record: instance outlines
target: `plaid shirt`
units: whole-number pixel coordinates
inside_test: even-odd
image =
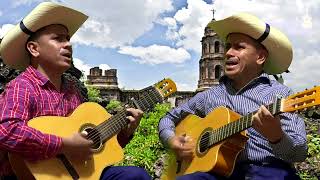
[[[7,152],[13,152],[18,153],[27,159],[34,160],[38,160],[46,158],[54,157],[61,148],[62,144],[62,139],[54,135],[44,134],[37,130],[27,126],[27,121],[35,117],[52,115],[53,116],[65,116],[71,113],[77,106],[81,104],[81,97],[79,92],[72,83],[68,82],[64,79],[61,92],[58,92],[50,81],[30,65],[26,70],[8,84],[4,92],[0,96],[0,176],[11,175],[12,171],[7,156]]]

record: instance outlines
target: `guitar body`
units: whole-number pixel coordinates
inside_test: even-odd
[[[236,158],[240,151],[244,149],[245,144],[248,138],[246,136],[244,130],[240,133],[234,135],[227,139],[216,144],[212,147],[201,153],[199,147],[200,138],[206,130],[211,130],[211,131],[229,123],[237,120],[242,116],[224,107],[219,107],[210,112],[205,118],[201,118],[195,115],[191,115],[187,116],[184,120],[180,122],[176,128],[176,135],[185,135],[190,137],[196,144],[194,151],[194,156],[191,160],[185,161],[181,161],[177,160],[173,154],[170,155],[166,169],[162,179],[175,179],[175,177],[192,173],[199,171],[202,172],[213,172],[220,175],[225,176],[230,176],[234,168]]]
[[[83,127],[97,125],[111,117],[103,107],[95,103],[86,102],[82,104],[68,117],[47,116],[35,118],[29,121],[28,125],[44,133],[53,134],[62,137],[66,137],[78,132],[80,132]],[[93,155],[92,159],[86,161],[82,161],[68,157],[67,158],[71,163],[80,177],[80,179],[89,179],[87,180],[99,179],[102,171],[106,167],[122,160],[124,156],[123,151],[117,140],[117,136],[116,135],[104,143],[102,147]],[[25,161],[16,154],[9,154],[9,159],[14,170],[19,179],[29,179],[33,176],[38,180],[61,179],[65,180],[72,179],[62,162],[56,158],[38,161],[33,163],[31,162]]]

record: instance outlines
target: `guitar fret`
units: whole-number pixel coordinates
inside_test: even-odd
[[[149,106],[148,102],[144,96],[143,98],[142,96],[141,101],[143,103],[144,107],[146,107],[145,111],[146,110],[149,110],[150,109]]]
[[[158,103],[158,101],[162,101],[162,98],[160,94],[159,95],[159,91],[158,93],[156,89],[152,89],[151,93],[156,100]],[[159,97],[160,95],[160,99]]]
[[[149,107],[152,107],[154,103],[155,105],[156,101],[153,100],[151,96],[150,98],[150,93],[146,94],[145,97],[147,97],[148,101],[147,99],[147,102],[151,102],[151,104],[148,103]],[[151,91],[150,90],[150,92],[151,92]]]
[[[246,122],[244,117],[241,117],[241,122],[240,120],[241,124],[241,129],[238,131],[242,131],[243,130],[245,126],[245,122]]]
[[[219,140],[220,142],[223,138],[223,127],[222,127],[220,128],[219,129],[219,133],[220,137],[219,135]]]
[[[236,134],[234,133],[238,132],[238,126],[239,128],[238,123],[237,125],[234,121],[233,124],[233,130],[235,131],[232,131],[232,134]]]
[[[213,145],[215,142],[215,132],[214,131],[216,130],[212,130],[211,133],[211,138],[210,136],[211,142],[210,140],[209,146]]]
[[[137,102],[141,109],[143,111],[147,110],[147,109],[141,100],[138,100]]]
[[[110,138],[117,133],[128,124],[126,118],[126,110],[124,109],[116,114],[116,115],[112,116],[109,120],[102,123],[98,126],[95,128],[103,135],[103,139],[108,139]],[[152,108],[156,103],[161,102],[162,102],[163,98],[161,94],[157,91],[155,87],[151,86],[142,90],[141,95],[139,100],[136,100],[137,105],[142,109],[140,110],[146,111]]]
[[[226,135],[225,139],[227,136],[228,138],[231,133],[230,131],[231,131],[230,127],[231,128],[230,124],[227,124],[226,127]]]
[[[217,134],[216,132],[217,136],[217,142],[221,141],[220,140],[220,129],[221,128],[217,129]]]

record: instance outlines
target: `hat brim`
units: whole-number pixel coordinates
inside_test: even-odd
[[[68,30],[70,38],[72,36],[86,20],[89,17],[80,12],[65,6],[58,4],[50,2],[43,2],[34,9],[23,19],[23,23],[29,31],[35,32],[40,29],[46,26],[54,24],[60,24],[65,26]],[[2,40],[0,47],[1,56],[5,64],[6,64],[13,68],[23,70],[30,64],[30,58],[26,50],[25,45],[27,41],[30,36],[22,31],[19,24],[18,24],[9,31],[5,35]]]
[[[272,75],[276,74],[280,74],[288,69],[292,61],[293,52],[292,51],[292,46],[289,40],[282,32],[275,28],[270,26],[270,30],[269,34],[265,40],[260,43],[268,50],[268,57],[263,67],[265,72]],[[248,35],[256,40],[264,33],[266,25],[265,23],[256,17],[250,14],[244,13],[239,13],[241,14],[234,15],[222,20],[216,21],[211,21],[207,26],[213,30],[214,30],[223,41],[226,41],[227,36],[231,33],[240,33]]]

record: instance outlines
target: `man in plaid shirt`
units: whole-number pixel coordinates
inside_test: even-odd
[[[5,35],[1,43],[0,52],[5,63],[10,66],[17,69],[24,69],[25,71],[9,83],[0,97],[0,179],[16,179],[8,161],[7,152],[14,152],[29,160],[40,160],[54,157],[59,154],[66,154],[85,159],[89,159],[93,153],[92,147],[93,142],[85,138],[85,135],[77,132],[69,137],[60,137],[50,134],[46,134],[28,126],[27,123],[30,119],[40,116],[66,116],[69,114],[83,102],[79,90],[75,88],[74,84],[63,77],[63,73],[71,66],[72,58],[72,47],[70,43],[70,38],[77,30],[87,18],[87,16],[75,10],[64,6],[49,2],[45,2],[40,4],[14,28]],[[144,169],[136,167],[108,167],[101,176],[102,179],[112,178],[115,179],[150,179],[150,177]],[[131,114],[126,118],[130,121],[128,127],[122,130],[118,135],[119,142],[123,146],[129,141],[142,116],[142,111],[136,109],[130,108],[126,110]]]

